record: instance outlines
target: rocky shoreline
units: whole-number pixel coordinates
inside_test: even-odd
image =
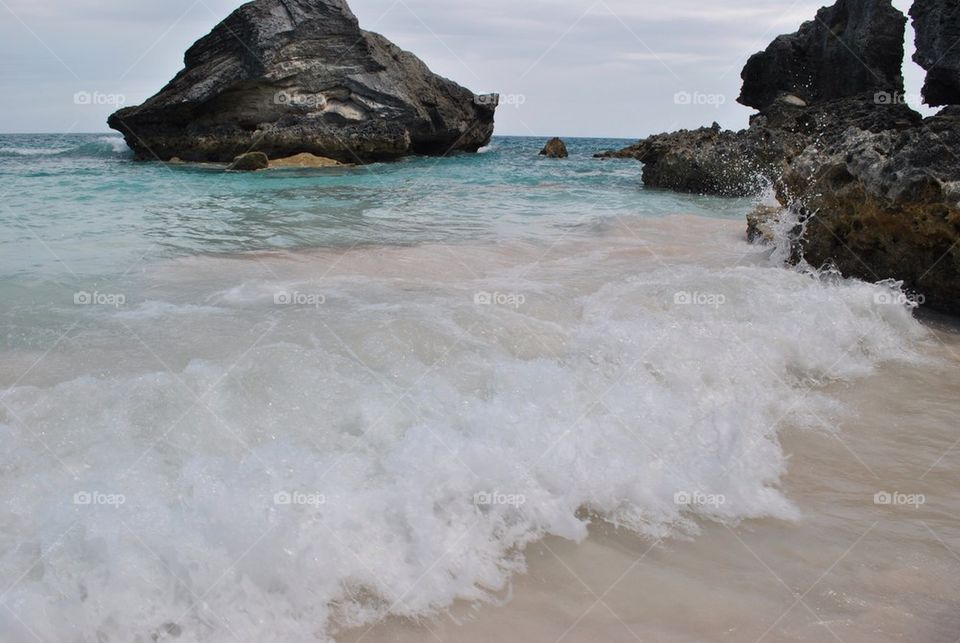
[[[752,56],[742,72],[743,86],[738,102],[758,110],[746,131],[721,131],[719,125],[652,136],[620,151],[599,153],[598,157],[634,158],[642,162],[645,186],[702,194],[749,197],[771,187],[781,205],[799,222],[791,239],[794,261],[805,260],[815,266],[834,266],[847,275],[874,281],[896,279],[921,302],[944,311],[960,313],[960,139],[960,52],[949,48],[960,39],[960,7],[949,0],[916,0],[911,12],[917,34],[916,61],[928,71],[924,93],[926,104],[947,107],[927,120],[904,104],[902,72],[906,17],[887,0],[839,0],[794,33],[776,38],[766,50]],[[759,241],[769,236],[769,225],[777,212],[756,212],[749,218],[748,237]]]

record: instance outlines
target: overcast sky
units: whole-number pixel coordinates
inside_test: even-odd
[[[775,35],[794,31],[802,21],[810,19],[824,2],[805,0],[489,0],[352,0],[350,4],[364,28],[378,32],[421,57],[433,70],[477,92],[499,91],[505,100],[497,115],[497,135],[640,137],[657,132],[718,122],[735,130],[745,126],[751,111],[735,102],[740,86],[740,72],[749,54],[764,48]],[[119,102],[135,105],[159,90],[182,66],[184,50],[242,3],[235,0],[0,0],[0,132],[107,132],[105,120]],[[923,72],[909,60],[905,66],[908,96],[919,93]],[[76,93],[87,92],[90,104],[76,104]],[[905,13],[911,0],[895,0],[894,4]],[[908,58],[912,53],[912,30],[908,31]]]

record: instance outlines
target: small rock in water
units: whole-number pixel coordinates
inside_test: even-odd
[[[568,152],[565,144],[559,137],[554,137],[548,141],[543,149],[540,153],[541,156],[546,156],[549,158],[568,158]]]
[[[344,164],[332,159],[308,153],[302,153],[284,158],[271,160],[269,162],[269,167],[274,168],[308,168],[331,167],[343,166]]]
[[[226,168],[231,171],[254,171],[268,168],[270,163],[266,154],[262,152],[250,152],[236,157],[233,162]]]

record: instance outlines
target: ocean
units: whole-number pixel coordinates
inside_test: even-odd
[[[746,244],[744,216],[753,202],[643,189],[636,161],[592,159],[592,153],[628,144],[617,140],[569,139],[570,160],[537,158],[544,139],[497,137],[480,153],[333,169],[229,173],[216,166],[135,162],[119,136],[95,135],[0,135],[0,433],[5,447],[0,460],[0,638],[4,641],[488,641],[914,640],[955,642],[960,633],[960,499],[957,495],[960,333],[954,320],[915,311],[896,283],[867,284],[812,267],[784,267],[779,249]]]

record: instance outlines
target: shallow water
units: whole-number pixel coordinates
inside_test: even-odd
[[[783,269],[742,239],[745,203],[641,190],[636,163],[589,158],[617,141],[572,141],[569,163],[534,158],[540,141],[498,138],[485,154],[349,169],[226,174],[217,168],[133,163],[112,139],[0,138],[0,170],[8,190],[0,246],[0,313],[5,329],[0,357],[0,430],[9,448],[0,464],[0,576],[9,580],[0,617],[3,640],[425,640],[491,640],[523,632],[525,640],[877,640],[955,640],[958,533],[956,430],[958,335],[949,322],[918,319],[896,300],[896,288]],[[898,505],[875,504],[875,495],[886,490]]]

